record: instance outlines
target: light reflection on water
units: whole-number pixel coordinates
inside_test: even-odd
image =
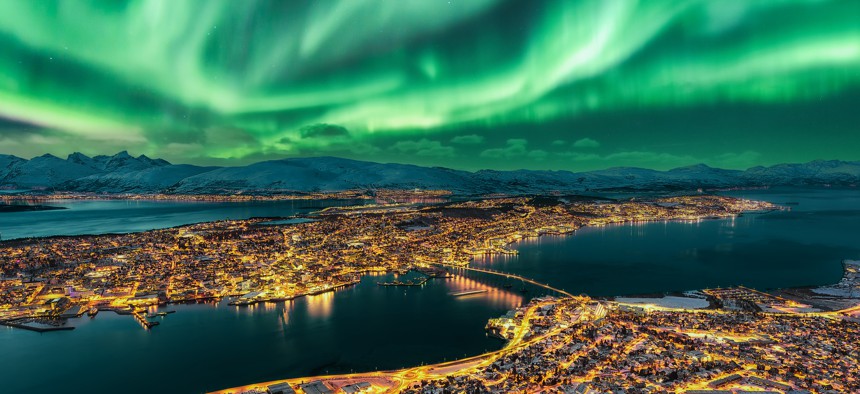
[[[4,356],[19,361],[0,369],[0,380],[9,392],[46,392],[54,386],[53,382],[80,377],[98,369],[100,378],[87,382],[87,391],[108,392],[123,384],[125,373],[131,369],[142,375],[154,376],[163,372],[166,358],[172,360],[168,364],[182,365],[182,379],[171,380],[171,390],[178,392],[200,392],[278,378],[399,368],[448,360],[500,348],[504,343],[485,334],[484,327],[487,321],[524,302],[524,296],[500,287],[504,282],[488,275],[467,273],[447,279],[431,279],[422,287],[398,288],[377,286],[376,282],[394,280],[394,274],[365,275],[356,286],[291,301],[259,303],[252,306],[228,306],[229,300],[148,308],[148,312],[175,310],[173,314],[150,319],[161,324],[147,331],[130,316],[121,316],[111,312],[101,312],[94,318],[84,317],[70,320],[75,330],[41,335],[23,330],[0,330],[0,347]],[[52,354],[61,357],[73,356],[75,360],[52,372],[56,380],[38,379],[43,362],[32,354]],[[489,290],[476,296],[454,297],[451,292],[465,288]],[[122,390],[131,393],[152,391],[149,385],[130,385]]]
[[[841,279],[841,260],[860,258],[860,191],[856,189],[836,190],[777,190],[727,193],[736,196],[779,203],[788,201],[797,202],[790,210],[766,213],[749,213],[736,217],[690,221],[674,221],[629,223],[583,228],[568,236],[549,235],[539,238],[527,238],[511,246],[519,251],[518,255],[480,256],[475,261],[474,265],[521,275],[576,293],[605,296],[668,292],[710,287],[743,285],[761,289],[829,284]]]
[[[0,371],[0,378],[8,392],[45,392],[56,389],[56,381],[74,381],[98,371],[98,379],[87,379],[88,392],[150,392],[152,384],[128,384],[128,370],[143,376],[163,376],[165,368],[181,368],[181,379],[171,379],[170,388],[178,392],[198,392],[287,377],[399,368],[440,361],[500,348],[502,343],[486,336],[483,328],[489,318],[496,317],[542,292],[521,283],[487,274],[459,271],[453,279],[432,279],[422,288],[388,288],[376,286],[376,282],[393,280],[394,274],[368,274],[357,286],[283,303],[267,303],[252,307],[227,307],[226,302],[168,306],[178,312],[159,319],[162,325],[145,331],[130,317],[102,311],[94,320],[86,317],[73,320],[76,330],[42,335],[9,328],[0,331],[0,352],[8,361]],[[860,193],[854,191],[830,193],[806,192],[783,195],[770,192],[758,194],[763,199],[801,202],[789,212],[687,223],[665,222],[582,229],[572,236],[550,236],[526,239],[516,245],[521,254],[477,258],[476,264],[515,273],[573,292],[594,295],[616,295],[739,283],[762,287],[836,281],[841,275],[840,259],[860,257]],[[50,370],[53,379],[44,379],[46,358],[32,355],[48,355],[59,360],[72,360]],[[477,288],[489,291],[474,296],[454,297],[451,292]],[[517,294],[522,286],[530,292]]]
[[[330,316],[333,306],[334,296],[334,292],[327,292],[322,294],[306,296],[308,315],[313,318],[327,318]]]

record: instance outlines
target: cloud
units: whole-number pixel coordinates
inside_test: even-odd
[[[593,153],[585,153],[578,151],[568,151],[553,154],[555,157],[578,162],[591,162],[602,168],[617,166],[631,166],[660,169],[667,169],[694,164],[703,163],[719,168],[730,168],[743,169],[753,166],[760,160],[761,154],[754,151],[746,151],[738,153],[731,152],[709,157],[699,157],[688,155],[678,155],[664,152],[646,151],[622,151],[604,155],[600,155]]]
[[[433,141],[425,139],[414,141],[409,140],[405,141],[400,141],[391,146],[391,149],[403,153],[411,153],[419,156],[432,157],[453,157],[455,152],[453,147],[443,145],[438,141]]]
[[[381,149],[368,143],[361,142],[359,143],[351,144],[348,150],[353,153],[361,155],[374,155],[380,152]]]
[[[577,161],[593,161],[600,160],[602,156],[592,153],[570,152],[561,152],[556,155],[562,158]]]
[[[480,144],[486,139],[482,136],[475,134],[456,136],[449,141],[456,144]]]
[[[760,161],[761,155],[759,152],[753,151],[746,151],[739,153],[726,153],[715,156],[712,160],[708,161],[708,164],[718,167],[725,168],[748,168],[754,166]]]
[[[485,150],[480,153],[480,156],[486,158],[510,158],[525,157],[536,160],[542,160],[549,156],[549,152],[542,150],[528,150],[528,141],[525,139],[507,139],[505,148],[494,148]]]
[[[300,138],[336,138],[349,136],[349,133],[347,129],[341,126],[323,123],[304,126],[299,129]]]
[[[480,156],[490,158],[509,158],[522,156],[527,153],[527,140],[523,139],[508,139],[504,148],[494,148],[485,150],[481,152]]]
[[[598,163],[600,167],[628,166],[647,167],[654,167],[669,168],[687,165],[691,163],[699,163],[703,161],[694,157],[686,155],[676,155],[668,153],[648,151],[625,151],[617,152],[606,155],[600,155],[593,153],[584,153],[576,151],[556,153],[557,156],[565,159],[582,162],[593,162]]]
[[[564,140],[559,139],[557,140],[552,141],[551,145],[556,146],[562,146],[566,144],[567,142]]]
[[[676,155],[668,153],[645,151],[624,151],[607,155],[602,158],[605,161],[609,162],[610,165],[625,165],[648,166],[652,163],[656,163],[668,166],[681,166],[702,161],[688,155]]]
[[[589,138],[583,138],[578,140],[573,143],[573,146],[577,148],[596,148],[600,146],[601,144],[597,141],[593,139]]]
[[[526,155],[527,157],[536,160],[542,160],[546,158],[549,154],[547,151],[541,150],[531,150],[533,151],[529,151]]]

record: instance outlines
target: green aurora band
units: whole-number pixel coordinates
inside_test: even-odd
[[[559,0],[555,1],[436,0],[254,1],[207,0],[117,1],[8,0],[0,3],[0,152],[26,156],[44,153],[111,153],[123,148],[181,162],[235,164],[262,159],[321,154],[461,167],[589,169],[619,164],[664,168],[698,162],[731,167],[820,158],[860,159],[860,64],[860,1]],[[806,113],[800,123],[785,113]],[[826,124],[820,131],[802,128]]]

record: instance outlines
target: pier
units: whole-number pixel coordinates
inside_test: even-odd
[[[0,321],[0,325],[42,333],[46,332],[72,330],[76,328],[74,326],[58,325],[40,324],[27,321],[33,319],[23,319],[23,321],[16,320],[4,321]]]
[[[390,287],[404,287],[423,286],[429,279],[427,276],[418,280],[414,280],[400,281],[396,280],[391,282],[377,282],[377,286]]]
[[[140,323],[147,329],[153,328],[152,327],[161,324],[158,322],[153,322],[146,320],[146,317],[142,311],[138,310],[133,310],[131,313],[135,318]]]
[[[249,293],[242,296],[235,300],[229,302],[228,305],[233,306],[246,306],[268,302],[280,302],[291,301],[298,298],[306,296],[312,296],[335,291],[353,286],[359,283],[361,280],[352,280],[354,281],[345,282],[308,291],[304,293],[300,293],[288,296],[278,297],[247,297]]]

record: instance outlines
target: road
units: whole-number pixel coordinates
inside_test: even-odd
[[[517,279],[546,289],[563,295],[569,297],[575,297],[574,295],[564,290],[553,287],[547,284],[541,283],[528,278],[513,274],[497,271],[487,269],[464,266],[459,266],[436,263],[436,265],[455,268],[464,270],[485,273],[495,275],[507,278]]]
[[[293,385],[317,380],[335,382],[340,386],[346,381],[354,381],[387,382],[387,384],[375,384],[375,393],[397,393],[417,382],[428,379],[440,379],[453,374],[458,375],[475,371],[494,362],[501,357],[536,343],[561,332],[563,328],[558,328],[525,340],[525,334],[529,331],[530,321],[538,309],[553,301],[534,303],[529,307],[516,331],[514,338],[502,349],[453,361],[398,370],[338,375],[331,375],[282,380],[270,382],[260,383],[213,392],[220,394],[240,393],[249,390],[264,387],[275,383],[288,382]]]

